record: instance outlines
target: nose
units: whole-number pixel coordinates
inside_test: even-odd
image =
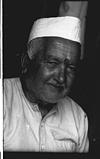
[[[64,64],[62,64],[59,69],[58,76],[58,81],[60,84],[64,84],[65,80],[65,72],[64,74],[65,70]]]

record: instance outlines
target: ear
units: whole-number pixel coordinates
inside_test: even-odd
[[[27,53],[23,53],[21,59],[22,73],[23,74],[25,74],[27,71],[30,64],[30,60],[28,54]]]
[[[38,38],[37,38],[30,41],[27,46],[28,50],[27,48],[28,52],[28,55],[30,59],[33,59],[33,57],[40,49],[41,48],[43,47],[43,43],[44,41],[43,37],[41,38],[42,37]]]

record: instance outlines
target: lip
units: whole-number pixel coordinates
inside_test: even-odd
[[[47,84],[50,85],[56,88],[64,88],[64,86],[62,85],[49,83]]]

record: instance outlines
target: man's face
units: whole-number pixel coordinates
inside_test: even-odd
[[[39,67],[36,68],[38,68],[37,71],[35,69],[35,77],[34,74],[31,78],[32,83],[31,88],[33,92],[34,92],[36,97],[46,102],[54,103],[58,101],[60,99],[66,96],[68,93],[72,84],[75,74],[76,66],[77,68],[77,63],[80,57],[79,45],[74,42],[60,38],[50,38],[47,44],[47,49],[46,49],[44,54],[44,58],[38,62]]]

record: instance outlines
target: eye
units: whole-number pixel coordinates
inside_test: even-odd
[[[57,64],[57,62],[51,61],[47,62],[50,64]]]
[[[69,65],[67,68],[67,70],[71,73],[76,73],[77,69],[77,67],[73,65]]]
[[[47,62],[48,66],[54,67],[58,65],[58,62],[54,61],[49,61]]]
[[[76,66],[72,65],[70,65],[69,68],[74,71],[76,70]]]

